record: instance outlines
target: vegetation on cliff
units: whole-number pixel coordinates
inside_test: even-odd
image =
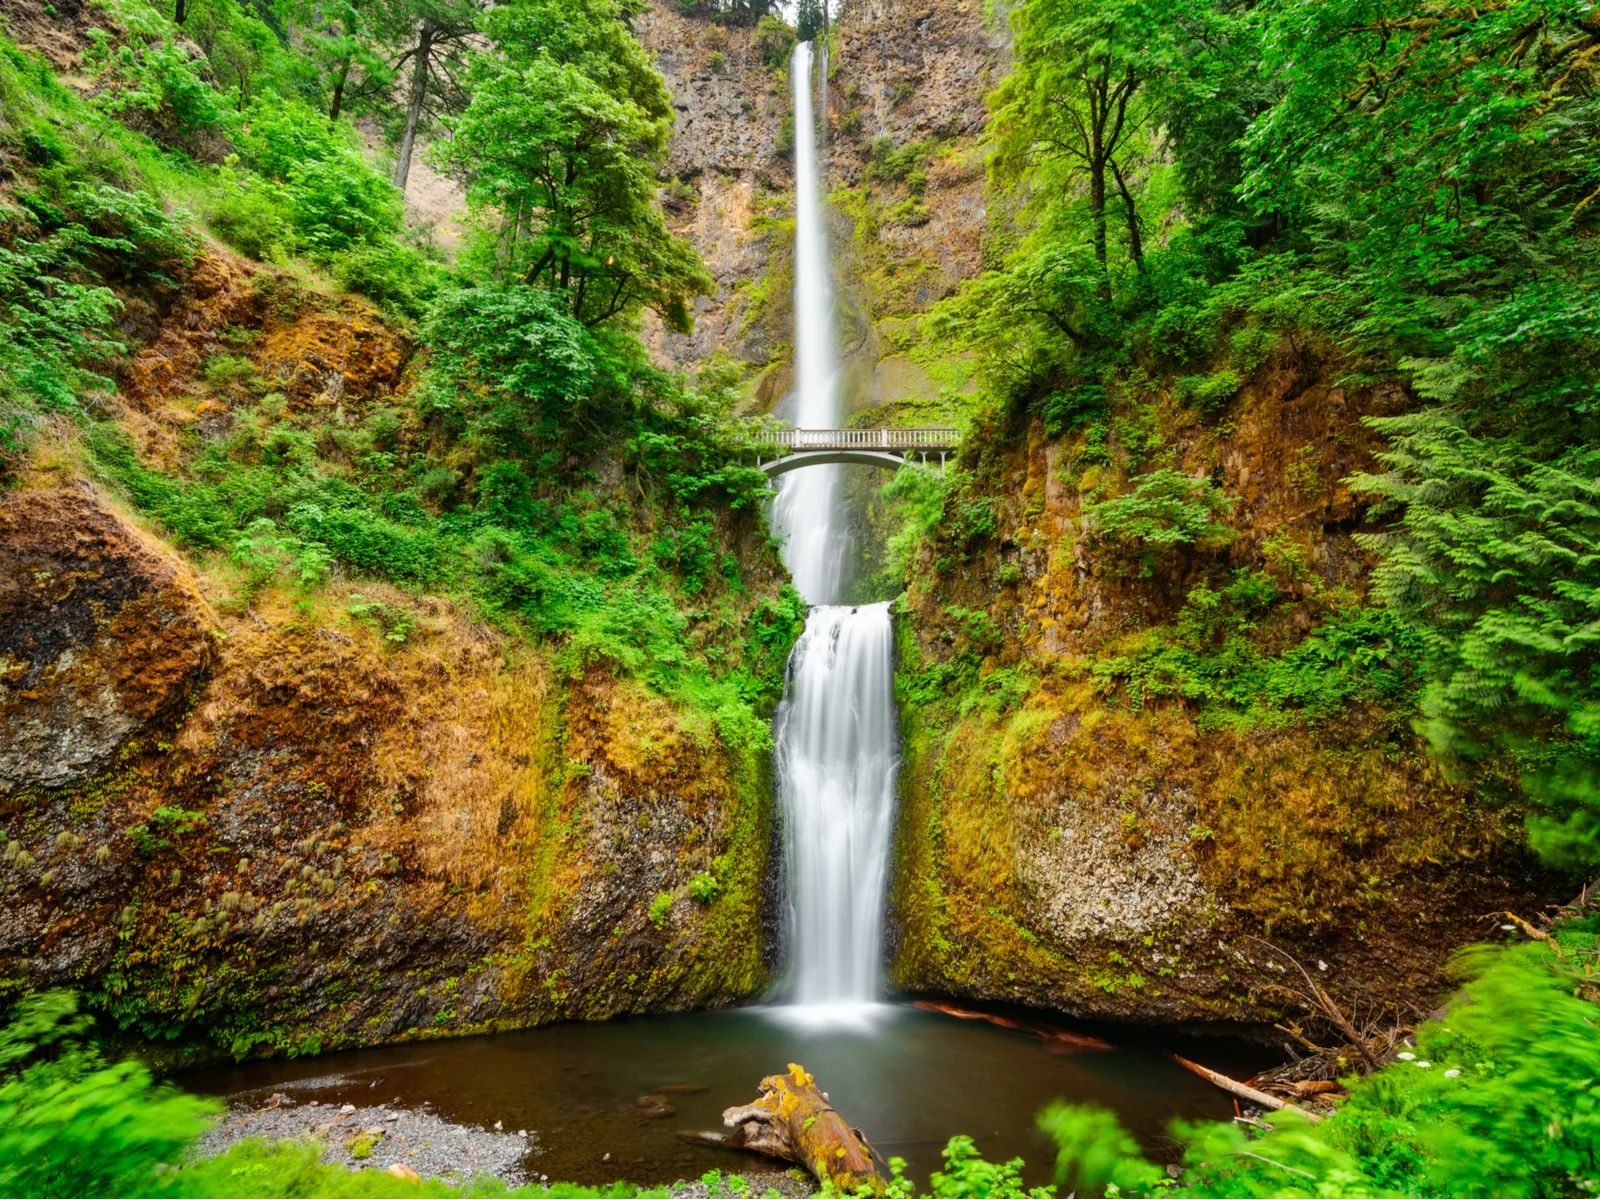
[[[931,260],[896,264],[878,228],[983,148],[989,153],[984,270],[907,322],[902,302],[868,312],[883,342],[930,372],[932,395],[860,415],[868,423],[968,421],[964,460],[941,481],[897,479],[883,499],[892,550],[872,587],[900,598],[907,776],[897,908],[909,925],[898,976],[907,984],[1129,1013],[1177,1003],[1238,1015],[1270,1006],[1270,975],[1207,949],[1242,922],[1336,964],[1345,952],[1363,961],[1342,986],[1446,976],[1444,944],[1478,938],[1482,911],[1565,898],[1596,865],[1585,825],[1595,808],[1593,575],[1600,534],[1595,468],[1595,23],[1573,6],[1149,5],[1085,1],[1022,4],[1009,17],[1015,66],[992,93],[985,141],[874,144],[860,182],[841,197],[869,308]],[[1141,913],[1168,911],[1112,946],[1094,894],[1049,865],[1063,856],[1136,889]]]
[[[6,994],[39,982],[27,960],[55,911],[69,918],[63,964],[100,945],[79,980],[128,1031],[199,1054],[300,1053],[387,1037],[458,1032],[529,1021],[751,995],[768,979],[762,925],[770,834],[768,720],[802,613],[758,514],[765,480],[744,462],[750,424],[733,416],[738,377],[710,368],[692,382],[651,365],[637,337],[645,308],[683,325],[686,301],[708,284],[692,248],[663,227],[653,166],[669,126],[665,89],[618,4],[499,6],[455,60],[471,90],[428,99],[423,116],[452,127],[441,162],[466,185],[470,231],[451,268],[427,230],[406,225],[400,196],[365,139],[372,99],[401,28],[450,16],[435,5],[359,14],[332,6],[162,8],[136,1],[100,10],[82,49],[88,82],[69,89],[40,54],[0,43],[0,464],[8,488],[50,489],[89,475],[143,515],[202,571],[218,666],[118,753],[109,775],[10,790],[0,814],[10,827],[6,895],[17,902]],[[343,973],[355,977],[392,901],[395,921],[421,918],[454,948],[360,991],[318,980],[298,941],[335,945]],[[261,737],[282,748],[265,805],[246,782]],[[399,823],[433,825],[437,805],[454,833],[395,837]],[[442,763],[439,750],[471,727],[482,740]],[[618,867],[660,844],[665,870]],[[445,71],[443,42],[406,51]],[[205,871],[216,854],[240,863],[235,879]],[[252,663],[289,685],[257,692]],[[316,712],[288,698],[314,686],[324,697]],[[159,824],[169,810],[187,816],[181,839]],[[492,1002],[459,999],[482,979]]]
[[[940,396],[974,431],[949,477],[902,476],[886,496],[899,524],[878,586],[904,591],[900,685],[911,770],[900,879],[906,977],[984,994],[1103,1003],[1107,1012],[1205,1015],[1276,1014],[1284,996],[1244,979],[1210,931],[1225,907],[1253,929],[1368,947],[1374,991],[1429,984],[1470,918],[1532,890],[1523,839],[1566,879],[1600,866],[1600,454],[1597,447],[1600,29],[1593,7],[1516,0],[1468,9],[1435,3],[1028,0],[1013,15],[1015,68],[992,97],[988,269],[922,318],[918,351],[975,360],[978,392]],[[646,312],[680,332],[711,279],[657,203],[671,99],[632,33],[633,0],[517,0],[494,7],[116,0],[82,48],[87,87],[67,88],[40,56],[0,41],[0,464],[8,487],[95,475],[222,581],[217,608],[241,625],[277,615],[289,632],[241,636],[230,685],[299,695],[237,738],[257,744],[359,708],[362,734],[395,719],[395,656],[422,639],[419,596],[442,595],[534,656],[526,679],[559,679],[499,740],[548,723],[560,736],[527,739],[538,778],[486,823],[518,843],[522,935],[471,964],[529,1020],[750,995],[765,979],[758,929],[767,853],[766,723],[802,613],[762,526],[738,371],[714,359],[691,381],[653,366],[638,340]],[[1053,1110],[1064,1184],[1122,1194],[1595,1193],[1593,917],[1542,945],[1479,958],[1452,1009],[1323,1125],[1184,1130],[1186,1172],[1172,1185],[1101,1112]],[[300,814],[324,807],[262,901],[207,806],[241,792],[222,753],[169,743],[170,725],[76,789],[28,788],[5,804],[87,821],[129,791],[147,810],[119,841],[140,882],[130,903],[90,915],[114,941],[92,998],[125,1028],[247,1054],[479,1028],[455,1010],[461,977],[441,978],[425,1012],[343,1018],[361,981],[309,985],[272,1007],[285,959],[255,956],[269,922],[344,904],[359,852],[374,850],[362,895],[411,866],[346,823],[404,814],[401,790],[318,737],[318,775],[293,776]],[[85,1050],[68,1002],[33,997],[0,1043],[0,1190],[144,1194],[299,1194],[370,1188],[279,1147],[170,1171],[204,1111]],[[597,904],[577,946],[551,947],[580,878],[579,834],[619,847],[661,818],[655,790],[693,778],[696,804],[727,806],[717,854],[690,861],[700,810],[673,829],[683,886],[630,897],[631,930]],[[873,320],[899,317],[925,273],[894,267],[873,231],[925,221],[929,173],[959,173],[963,150],[936,139],[871,146],[860,191],[841,194],[861,260],[884,277]],[[407,221],[395,187],[429,125],[447,131],[432,160],[464,186],[468,228],[453,262]],[[936,1194],[1013,1193],[1017,1172],[978,1159],[956,1143]],[[1117,856],[1132,861],[1121,909],[1069,902]],[[433,875],[435,900],[490,909],[489,872]],[[17,840],[6,894],[46,896],[57,877]],[[788,37],[760,1],[679,6],[770,30],[778,59]],[[1112,856],[1068,860],[1056,813],[1069,809]],[[268,670],[305,639],[361,649],[313,652],[293,685]],[[237,861],[230,876],[193,893],[189,852]],[[425,664],[439,678],[474,671],[466,650]],[[384,99],[409,84],[399,124]]]
[[[1555,3],[1394,8],[1366,3],[1169,6],[1077,0],[1023,5],[1013,16],[1017,67],[991,97],[991,185],[1014,202],[1004,261],[926,319],[933,336],[954,338],[981,357],[989,406],[977,419],[999,430],[1031,418],[1078,443],[1078,475],[1107,463],[1098,484],[1085,480],[1083,520],[1103,548],[1142,572],[1219,554],[1232,538],[1223,473],[1188,478],[1161,462],[1161,432],[1139,429],[1141,405],[1163,391],[1224,438],[1241,386],[1284,343],[1351,389],[1390,376],[1407,381],[1416,402],[1367,422],[1382,438],[1375,466],[1349,482],[1375,505],[1361,543],[1377,557],[1368,611],[1336,608],[1311,636],[1345,641],[1307,656],[1338,675],[1358,645],[1381,646],[1414,669],[1421,694],[1389,693],[1401,711],[1415,704],[1434,750],[1485,789],[1515,782],[1531,807],[1530,837],[1552,860],[1577,869],[1595,867],[1596,663],[1592,577],[1600,550],[1595,413],[1600,381],[1600,313],[1595,304],[1597,78],[1593,13]],[[1201,582],[1174,623],[1096,671],[1137,699],[1162,692],[1235,707],[1319,709],[1317,685],[1302,699],[1252,662],[1249,635],[1295,571],[1286,543],[1259,548],[1270,576]],[[982,505],[1004,464],[998,444],[976,438],[950,505]],[[942,546],[971,538],[950,506]],[[1286,661],[1276,673],[1314,679]]]

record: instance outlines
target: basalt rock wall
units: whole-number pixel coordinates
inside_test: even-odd
[[[6,996],[27,988],[75,987],[130,1036],[177,1062],[232,1055],[312,1051],[620,1013],[721,1005],[759,993],[771,977],[772,932],[764,926],[772,816],[766,755],[722,740],[711,722],[601,665],[556,667],[552,647],[484,622],[453,599],[335,573],[315,589],[255,582],[228,550],[184,554],[101,484],[80,446],[43,442],[0,506],[0,979]],[[161,298],[128,297],[125,334],[136,349],[121,366],[109,453],[155,477],[254,419],[261,400],[338,427],[405,400],[411,345],[376,312],[353,297],[330,297],[217,252],[204,254]],[[250,387],[207,379],[204,367],[222,349],[251,364]],[[745,577],[752,601],[776,590],[769,556],[753,555]],[[715,869],[719,893],[691,900],[688,881]],[[357,617],[381,609],[389,624]]]

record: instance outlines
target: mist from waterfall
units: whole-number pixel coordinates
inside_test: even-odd
[[[786,539],[784,556],[798,591],[813,607],[789,661],[785,694],[775,719],[775,761],[783,830],[787,911],[788,977],[778,1015],[810,1024],[858,1023],[880,1009],[882,922],[898,766],[898,715],[893,698],[893,630],[888,604],[837,607],[844,544],[838,526],[838,467],[809,466],[783,476],[773,520]],[[827,244],[822,219],[817,156],[818,123],[812,115],[813,47],[802,42],[792,57],[796,146],[795,339],[796,385],[794,424],[801,428],[837,428],[842,421],[837,398]]]

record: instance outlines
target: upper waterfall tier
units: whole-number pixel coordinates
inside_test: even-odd
[[[837,394],[831,287],[827,241],[821,208],[816,127],[813,111],[813,46],[807,42],[796,45],[791,62],[794,101],[796,210],[794,293],[796,390],[793,399],[793,424],[802,427],[827,428],[838,425],[841,418]],[[784,558],[798,591],[810,603],[826,605],[838,597],[844,550],[837,526],[838,468],[819,465],[783,478],[772,519],[785,540]]]

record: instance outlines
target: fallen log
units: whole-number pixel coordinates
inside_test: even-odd
[[[1303,1116],[1314,1123],[1322,1119],[1320,1115],[1225,1076],[1177,1055],[1169,1055],[1174,1062],[1225,1091],[1272,1110],[1288,1110]]]
[[[813,1077],[797,1064],[790,1064],[788,1074],[765,1077],[759,1085],[760,1096],[753,1103],[726,1109],[723,1114],[724,1125],[733,1132],[725,1134],[709,1131],[679,1133],[684,1140],[731,1149],[745,1149],[799,1164],[811,1172],[821,1186],[830,1185],[840,1193],[882,1195],[886,1185],[873,1166],[871,1152],[864,1135],[850,1127],[817,1088]]]
[[[1052,1053],[1072,1053],[1080,1051],[1109,1051],[1115,1048],[1110,1043],[1087,1035],[1069,1032],[1041,1022],[1021,1020],[996,1014],[964,1009],[941,1001],[915,1000],[913,1006],[924,1011],[934,1012],[965,1020],[980,1020],[1005,1028],[1018,1030],[1039,1038],[1048,1043]]]

